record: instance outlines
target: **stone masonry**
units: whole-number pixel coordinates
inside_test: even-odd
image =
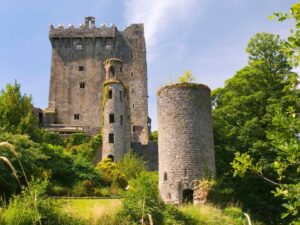
[[[79,28],[69,25],[66,29],[62,24],[55,28],[52,24],[50,28],[49,37],[52,47],[51,74],[48,108],[44,110],[40,118],[44,127],[51,131],[56,131],[62,134],[76,132],[83,132],[89,135],[97,134],[103,129],[105,130],[103,146],[107,147],[105,154],[113,153],[115,143],[122,142],[122,151],[127,151],[131,143],[140,143],[147,146],[149,140],[148,105],[146,51],[143,24],[132,24],[123,31],[119,31],[115,25],[107,26],[103,24],[97,28],[93,17],[85,17],[85,24],[81,24]],[[119,92],[126,96],[121,106],[115,105],[104,109],[103,100],[103,93],[105,82],[112,79],[116,82],[110,87]],[[117,124],[111,125],[109,129],[104,129],[105,121],[109,119],[109,114],[115,114],[115,123],[119,124],[122,115],[123,130],[121,134]],[[109,135],[115,132],[113,142],[109,143]]]
[[[159,168],[159,188],[161,196],[165,202],[179,204],[188,201],[193,201],[194,195],[194,185],[196,181],[204,178],[208,178],[215,175],[215,166],[211,106],[210,90],[207,86],[200,84],[181,83],[168,86],[161,88],[158,92],[158,130]]]

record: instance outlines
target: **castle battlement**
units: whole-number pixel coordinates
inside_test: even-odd
[[[77,28],[72,24],[65,28],[63,24],[59,24],[57,28],[54,27],[54,25],[50,25],[49,38],[67,38],[86,37],[109,37],[113,38],[116,36],[117,28],[114,24],[109,25],[111,26],[106,26],[106,24],[101,24],[100,27],[96,27],[95,22],[95,18],[93,17],[86,17],[85,20],[85,24],[79,24],[81,25]]]

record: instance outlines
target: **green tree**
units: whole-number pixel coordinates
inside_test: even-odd
[[[215,136],[216,153],[217,171],[219,176],[225,181],[226,185],[230,185],[233,190],[233,196],[237,199],[243,202],[244,206],[261,215],[265,214],[265,220],[274,220],[279,213],[280,209],[278,201],[271,196],[272,185],[267,182],[263,182],[255,176],[248,174],[242,179],[238,178],[232,178],[233,171],[229,163],[233,160],[235,152],[247,153],[259,164],[263,166],[265,171],[271,179],[276,177],[276,175],[270,166],[273,161],[277,151],[267,136],[269,132],[275,129],[272,120],[275,114],[275,109],[279,107],[286,108],[293,105],[296,109],[300,108],[299,92],[296,88],[298,84],[297,74],[293,73],[287,59],[286,54],[280,50],[283,42],[279,37],[272,34],[260,33],[250,39],[247,47],[248,59],[248,65],[236,73],[234,77],[226,81],[224,88],[219,88],[213,92],[213,112]]]
[[[152,142],[156,142],[157,144],[158,140],[158,131],[153,131],[150,136],[150,141]]]
[[[235,171],[235,176],[238,175],[242,177],[248,172],[250,172],[259,176],[274,186],[273,194],[277,197],[282,197],[285,201],[283,205],[286,211],[280,215],[283,219],[289,216],[290,219],[294,219],[298,218],[298,222],[300,222],[299,218],[300,216],[300,135],[300,116],[291,106],[286,113],[282,112],[282,109],[277,109],[272,121],[275,129],[267,133],[268,138],[276,150],[275,156],[272,162],[268,165],[270,169],[272,169],[274,174],[276,174],[275,179],[268,177],[270,173],[265,171],[265,166],[255,160],[247,153],[236,153],[236,157],[232,164]]]
[[[0,96],[0,130],[7,131],[16,134],[29,134],[32,138],[37,139],[39,138],[40,134],[39,124],[37,116],[34,114],[33,109],[32,101],[30,96],[24,95],[21,94],[20,85],[16,81],[14,85],[7,84],[6,89],[1,91]]]

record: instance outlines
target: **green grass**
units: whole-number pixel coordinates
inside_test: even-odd
[[[114,217],[121,208],[121,199],[58,199],[57,201],[59,202],[62,208],[61,209],[66,213],[75,218],[82,219],[89,222],[86,224],[110,224],[103,222],[107,220],[112,220],[109,222],[113,222]],[[102,221],[103,223],[98,222]]]
[[[220,209],[215,206],[207,204],[197,206],[191,205],[187,205],[179,207],[179,210],[185,214],[186,215],[190,216],[197,221],[199,225],[225,225],[223,224],[230,225],[248,225],[246,218],[244,214],[240,208],[234,207],[228,207],[223,210]],[[252,225],[262,225],[262,223],[260,223],[252,221]]]
[[[84,224],[94,225],[98,224],[107,225],[116,225],[115,218],[116,214],[121,210],[122,204],[120,199],[60,199],[56,201],[58,201],[61,206],[61,210],[69,215],[74,218],[78,218],[78,220],[83,220]],[[205,225],[248,225],[246,218],[244,214],[240,208],[232,206],[228,207],[223,210],[220,209],[215,206],[209,204],[199,205],[200,206],[188,205],[180,206],[178,209],[187,216],[192,217],[193,221],[197,222],[194,224]],[[253,221],[252,222],[253,225],[261,225],[263,224]]]

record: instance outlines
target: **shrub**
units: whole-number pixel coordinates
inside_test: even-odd
[[[71,194],[71,192],[70,188],[64,186],[56,185],[51,185],[49,188],[48,193],[49,195],[58,196],[67,196]]]
[[[117,164],[120,170],[125,175],[127,180],[134,179],[136,179],[141,172],[146,171],[146,165],[144,161],[132,151],[130,151],[123,156],[123,157]]]
[[[100,188],[95,188],[93,193],[94,193],[95,196],[104,197],[112,196],[111,195],[110,188],[104,187]]]
[[[63,140],[58,133],[50,132],[46,132],[46,130],[43,134],[43,140],[44,142],[49,144],[56,145],[64,146],[64,142]]]
[[[123,208],[119,214],[119,218],[122,224],[136,224],[142,219],[143,214],[146,222],[148,219],[148,213],[152,216],[154,224],[163,224],[163,218],[164,204],[162,200],[159,195],[158,186],[158,177],[157,173],[149,172],[141,172],[137,179],[131,180],[129,183],[129,190],[123,194]]]
[[[117,164],[114,163],[110,158],[106,158],[97,165],[97,169],[99,170],[101,177],[102,182],[106,185],[108,186],[113,185],[115,185],[119,187],[124,188],[127,186],[127,181],[125,176],[120,170]]]

